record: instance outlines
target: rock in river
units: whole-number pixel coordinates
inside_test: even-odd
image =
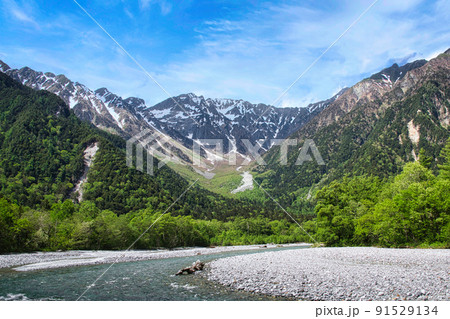
[[[191,274],[197,271],[201,271],[204,267],[204,263],[199,260],[198,260],[195,262],[189,267],[184,268],[180,270],[176,273],[176,275],[189,274]]]

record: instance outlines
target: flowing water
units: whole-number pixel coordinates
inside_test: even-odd
[[[247,254],[290,249],[301,249],[306,247],[287,247],[271,249],[220,253],[216,254],[123,263],[116,264],[83,296],[82,300],[278,300],[282,299],[236,291],[209,281],[199,273],[193,275],[173,276],[178,270],[187,266],[198,260],[206,262],[219,258]],[[72,267],[68,268],[25,272],[19,272],[11,270],[0,270],[0,300],[76,300],[88,286],[110,266],[108,263],[104,265]]]

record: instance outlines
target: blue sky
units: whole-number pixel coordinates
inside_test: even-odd
[[[241,98],[256,103],[271,103],[374,1],[252,1],[134,0],[78,0],[81,5],[172,95],[191,92],[209,97]],[[144,98],[150,106],[167,98],[166,94],[134,64],[72,0],[0,0],[0,59],[15,68],[27,65],[37,70],[66,74],[70,79],[84,84],[93,89],[105,87],[124,97],[133,96]],[[450,47],[450,1],[392,0],[380,0],[373,7],[280,101],[279,106],[301,106],[330,97],[342,87],[350,86],[365,77],[395,62],[404,63],[421,58],[430,58]]]

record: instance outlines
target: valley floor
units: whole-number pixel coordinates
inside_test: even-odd
[[[207,278],[232,288],[266,295],[291,297],[302,300],[450,300],[449,274],[450,264],[450,250],[412,249],[395,249],[364,247],[347,247],[343,248],[317,248],[271,252],[230,257],[216,260],[207,265]]]
[[[241,246],[223,246],[211,248],[198,247],[192,248],[182,248],[170,250],[141,250],[119,251],[78,251],[56,252],[42,252],[0,255],[0,268],[11,268],[17,271],[27,271],[51,269],[77,266],[107,264],[121,262],[128,262],[179,257],[186,257],[198,255],[206,255],[227,252],[247,250],[262,250],[268,248],[274,248],[279,245],[245,245]],[[283,247],[310,246],[310,244],[298,243],[300,244],[284,244]]]

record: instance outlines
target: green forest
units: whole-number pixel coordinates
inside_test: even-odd
[[[330,246],[355,246],[416,247],[450,247],[450,138],[442,152],[443,164],[439,166],[437,177],[429,168],[431,160],[425,156],[421,157],[419,161],[406,164],[402,172],[393,178],[382,180],[378,177],[368,176],[355,177],[351,178],[345,177],[341,180],[333,182],[319,191],[317,197],[316,213],[317,217],[313,225],[316,229],[317,238]]]
[[[133,249],[145,249],[202,246],[300,242],[310,242],[311,238],[260,190],[234,199],[221,196],[197,186],[192,187],[180,200],[175,201],[190,184],[169,167],[164,167],[151,176],[126,166],[124,140],[79,120],[60,98],[48,92],[31,90],[0,72],[0,253],[45,250],[94,249],[126,249],[145,231],[149,229],[134,245]],[[310,200],[303,199],[309,188],[297,188],[277,197],[290,204],[287,210],[314,239],[329,246],[362,245],[397,247],[450,247],[450,198],[450,142],[447,143],[435,165],[434,159],[421,152],[419,161],[403,164],[400,170],[380,176],[364,175],[358,176],[350,175],[340,176],[318,190]],[[78,203],[74,187],[84,171],[83,151],[94,143],[99,143],[99,148],[84,187],[83,201]],[[438,132],[440,140],[444,133]]]
[[[125,249],[148,228],[153,227],[134,245],[135,249],[147,249],[151,248],[275,243],[279,244],[292,242],[311,241],[308,235],[295,224],[285,219],[274,220],[264,217],[232,217],[227,221],[195,219],[191,216],[173,216],[169,213],[162,216],[163,209],[146,208],[137,211],[119,215],[108,209],[101,210],[94,201],[84,201],[79,205],[68,199],[54,203],[49,210],[34,209],[17,205],[2,198],[0,202],[0,252],[43,250],[90,249]],[[445,160],[436,177],[428,167],[429,160],[406,164],[401,173],[387,181],[372,176],[346,177],[323,188],[317,193],[316,218],[303,222],[303,227],[312,237],[328,246],[356,246],[413,247],[450,247],[450,147],[450,141],[442,152]]]

